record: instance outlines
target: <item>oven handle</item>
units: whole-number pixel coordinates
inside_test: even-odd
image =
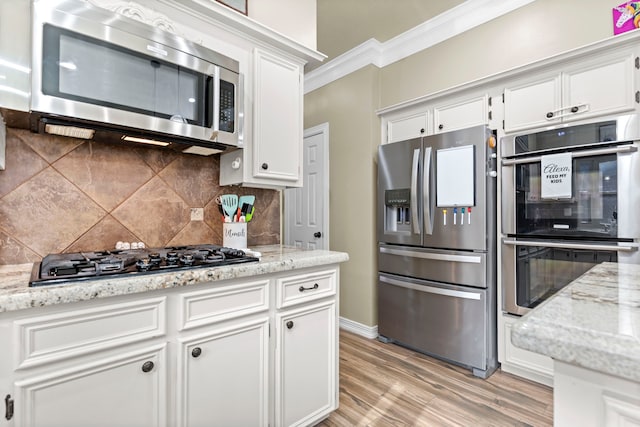
[[[568,243],[552,242],[530,241],[504,238],[503,243],[508,245],[519,246],[548,247],[558,248],[575,249],[597,250],[608,251],[615,251],[630,252],[637,251],[639,247],[633,246],[623,246],[615,245],[593,244]]]
[[[637,147],[633,145],[625,145],[621,146],[598,149],[571,152],[571,156],[573,158],[601,155],[623,153],[631,153],[637,151]],[[542,156],[534,156],[530,157],[505,159],[502,160],[502,166],[508,166],[525,163],[533,163],[541,161]]]

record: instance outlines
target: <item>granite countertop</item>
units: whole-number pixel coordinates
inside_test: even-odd
[[[634,381],[640,381],[640,265],[609,263],[603,263],[594,267],[548,300],[521,318],[514,324],[511,336],[512,342],[515,346],[551,357],[556,360]]]
[[[322,250],[304,250],[278,245],[251,248],[262,253],[261,262],[206,268],[198,268],[173,272],[122,277],[113,276],[109,278],[104,278],[66,284],[35,287],[28,286],[33,264],[7,265],[0,266],[0,313],[10,311],[89,300],[99,298],[193,285],[201,283],[275,273],[348,261],[347,253]]]

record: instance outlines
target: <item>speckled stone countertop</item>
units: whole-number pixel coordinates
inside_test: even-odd
[[[28,287],[33,264],[8,265],[0,266],[0,313],[5,312],[72,302],[84,301],[99,298],[193,285],[200,283],[275,273],[344,262],[349,258],[347,253],[322,250],[303,250],[277,245],[252,248],[262,254],[260,262],[208,268],[198,268],[173,272],[122,277],[113,276],[108,278],[57,285],[34,287]]]
[[[596,266],[552,297],[520,319],[514,324],[511,336],[512,342],[515,346],[551,357],[556,360],[634,381],[640,382],[640,265],[604,263]]]

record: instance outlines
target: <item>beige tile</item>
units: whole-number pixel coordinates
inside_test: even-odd
[[[52,163],[73,150],[77,147],[85,143],[85,140],[73,138],[43,134],[37,134],[24,130],[19,130],[19,135],[21,139],[48,162]]]
[[[87,142],[52,165],[71,182],[76,185],[107,211],[111,211],[153,177],[153,171],[137,154],[128,147],[96,142]]]
[[[113,217],[138,237],[150,247],[158,247],[165,246],[190,220],[190,209],[180,197],[159,178],[155,177],[141,188],[128,199],[112,212]]]
[[[115,246],[118,241],[127,242],[137,242],[141,241],[140,239],[110,215],[106,215],[103,219],[81,236],[67,248],[63,251],[68,253],[84,251],[94,251],[115,249]]]
[[[219,187],[219,158],[210,156],[182,155],[170,164],[158,174],[178,195],[180,195],[190,207],[203,207],[213,199]]]
[[[256,197],[255,210],[252,220],[248,225],[247,233],[249,246],[257,245],[280,244],[280,203],[279,192],[272,190],[268,190],[256,189],[254,192]]]
[[[8,128],[6,142],[6,169],[0,172],[0,197],[4,196],[44,169],[48,166],[47,162],[25,143],[22,137],[26,131]]]
[[[26,242],[32,250],[41,256],[62,251],[105,216],[106,212],[52,168],[48,168],[0,200],[0,227],[14,238],[22,242]]]
[[[40,256],[5,233],[0,230],[0,265],[13,264],[18,264],[36,262],[41,260]]]
[[[202,221],[192,221],[178,233],[168,244],[172,246],[188,245],[203,244],[213,244],[222,245],[222,225],[216,231]]]

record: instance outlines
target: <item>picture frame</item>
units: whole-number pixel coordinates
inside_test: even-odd
[[[248,15],[247,0],[216,0],[217,2],[222,4],[236,11],[245,15]]]

